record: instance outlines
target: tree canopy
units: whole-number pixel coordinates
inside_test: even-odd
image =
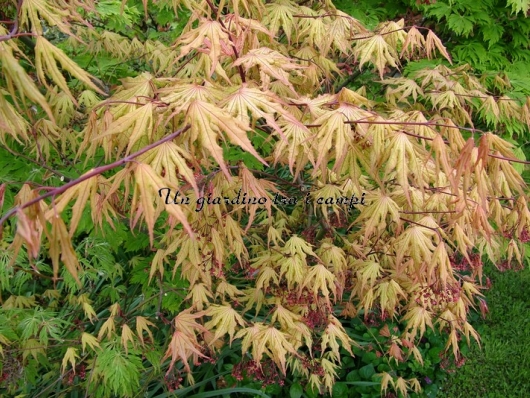
[[[331,1],[192,0],[124,1],[3,0],[0,15],[0,202],[3,251],[0,256],[2,388],[13,394],[47,394],[81,390],[96,396],[135,396],[143,392],[189,391],[198,373],[203,381],[228,370],[234,382],[250,376],[267,384],[288,379],[309,391],[331,394],[342,365],[360,351],[373,351],[352,328],[357,319],[378,325],[377,355],[385,359],[385,367],[365,371],[379,390],[418,393],[425,382],[398,368],[408,357],[421,367],[430,356],[420,345],[426,334],[436,332],[444,338],[444,355],[459,360],[461,340],[480,339],[468,320],[471,308],[483,306],[481,290],[488,284],[482,270],[484,258],[502,268],[522,266],[530,233],[527,187],[521,175],[524,155],[513,139],[526,133],[530,122],[530,101],[520,93],[512,96],[507,75],[482,75],[469,65],[454,65],[444,43],[431,29],[396,18],[370,27],[335,7]],[[201,364],[217,363],[229,366],[201,373]],[[514,6],[513,13],[526,12],[528,7]]]

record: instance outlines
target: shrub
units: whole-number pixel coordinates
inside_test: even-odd
[[[247,376],[264,381],[287,379],[311,392],[332,393],[337,375],[351,366],[366,383],[377,383],[383,391],[421,391],[421,382],[400,365],[408,359],[417,368],[440,355],[423,349],[422,338],[444,339],[446,353],[458,361],[460,341],[479,337],[467,319],[483,288],[482,255],[505,268],[522,263],[530,224],[525,182],[511,163],[520,163],[511,144],[496,134],[473,127],[472,120],[511,120],[527,128],[530,113],[525,99],[493,96],[468,66],[416,68],[403,78],[395,73],[403,62],[449,54],[434,32],[397,21],[383,22],[371,30],[327,1],[233,1],[81,2],[24,0],[6,6],[0,33],[1,93],[0,139],[4,156],[0,202],[4,202],[1,269],[2,306],[0,342],[6,360],[2,363],[3,385],[10,393],[85,391],[96,396],[133,396],[140,387],[152,394],[194,383],[194,373],[203,385],[214,380],[223,388],[216,363],[232,365],[232,382]],[[358,370],[352,359],[363,341],[352,333],[357,317],[379,324],[376,355],[385,359],[381,368],[371,354]],[[368,77],[372,81],[365,87],[353,87]],[[353,373],[348,381],[363,387]]]

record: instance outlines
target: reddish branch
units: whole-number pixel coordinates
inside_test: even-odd
[[[17,4],[16,15],[14,20],[15,21],[9,22],[13,24],[13,26],[10,32],[6,35],[0,36],[0,42],[6,41],[11,39],[14,38],[22,36],[33,36],[33,34],[31,33],[20,33],[18,32],[19,26],[19,16],[23,1],[24,0],[18,0]],[[6,23],[8,22],[3,22]]]
[[[90,172],[62,186],[50,190],[46,193],[35,198],[19,206],[13,208],[6,213],[4,215],[0,220],[0,228],[5,221],[15,214],[18,210],[22,210],[39,202],[47,198],[56,196],[64,192],[70,188],[79,184],[95,176],[120,166],[135,159],[135,158],[156,147],[179,136],[185,132],[192,126],[187,125],[186,126],[159,140],[151,144],[146,146],[140,150],[114,162],[110,164],[98,167],[94,169]]]

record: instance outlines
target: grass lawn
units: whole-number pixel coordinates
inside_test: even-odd
[[[530,397],[530,270],[528,266],[524,270],[500,272],[492,266],[488,266],[484,273],[490,277],[493,287],[485,293],[488,305],[490,311],[485,320],[478,316],[472,322],[473,326],[477,329],[482,339],[482,350],[475,344],[470,348],[465,365],[449,376],[443,390],[439,396],[450,398],[464,397],[469,398],[497,398]]]

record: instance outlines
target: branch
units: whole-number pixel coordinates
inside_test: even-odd
[[[15,19],[13,22],[13,26],[10,32],[6,35],[0,36],[0,42],[6,41],[11,39],[14,38],[22,36],[32,36],[35,34],[31,33],[18,33],[19,23],[18,19],[20,11],[22,6],[23,0],[18,0],[16,10],[16,14]]]
[[[64,192],[70,188],[95,176],[120,166],[132,160],[150,150],[160,145],[177,137],[187,131],[191,126],[187,125],[173,133],[155,142],[146,146],[138,151],[112,163],[104,166],[97,167],[90,172],[60,187],[54,188],[44,194],[10,210],[0,219],[0,228],[3,224],[3,223],[17,212],[35,204],[49,197],[54,197]]]

